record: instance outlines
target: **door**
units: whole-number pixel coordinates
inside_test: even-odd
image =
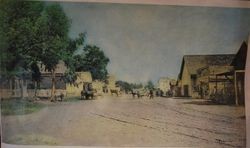
[[[189,96],[189,86],[188,85],[184,85],[184,96],[187,97]]]

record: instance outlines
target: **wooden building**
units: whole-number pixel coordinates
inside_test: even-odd
[[[223,54],[219,55],[185,55],[183,58],[179,75],[177,85],[177,94],[178,96],[182,96],[196,98],[201,98],[202,93],[203,92],[204,93],[209,94],[209,91],[213,91],[211,89],[212,86],[209,86],[211,76],[215,76],[217,72],[218,73],[227,71],[235,55],[231,54]],[[201,82],[205,82],[207,84],[205,85],[203,84],[204,87],[208,87],[203,89],[201,93],[200,85],[201,87]]]
[[[245,103],[245,71],[246,61],[248,46],[246,42],[243,42],[240,47],[233,60],[230,65],[234,67],[234,69],[229,72],[228,72],[217,74],[217,76],[228,77],[232,77],[233,79],[232,84],[235,86],[232,88],[232,92],[234,92],[233,96],[234,98],[233,103],[237,105],[244,105]]]
[[[40,64],[39,65],[39,66],[41,74],[41,80],[39,89],[37,93],[37,96],[40,97],[50,97],[51,95],[51,89],[52,85],[51,72],[50,72],[46,70],[44,65]],[[56,79],[55,87],[56,91],[55,94],[58,95],[62,94],[66,95],[66,84],[63,79],[64,73],[66,72],[67,68],[64,62],[60,60],[56,66],[55,73],[55,81]],[[32,90],[29,92],[32,93]]]
[[[209,66],[202,68],[198,70],[198,79],[197,77],[198,82],[198,86],[199,94],[200,98],[205,99],[215,99],[219,102],[224,103],[231,103],[233,99],[233,93],[234,95],[233,86],[233,77],[231,76],[226,77],[218,75],[218,74],[223,73],[227,73],[233,70],[234,67],[229,65],[230,63],[228,65],[222,66],[224,65],[216,66]]]
[[[245,70],[247,54],[248,46],[246,43],[247,42],[243,42],[233,61],[231,64],[233,67],[234,65],[234,76],[235,94],[235,104],[238,105],[244,105],[245,103]]]
[[[31,71],[27,71],[20,69],[20,71],[21,75],[19,76],[13,77],[13,78],[9,80],[3,79],[5,80],[0,80],[1,82],[0,88],[1,94],[1,98],[20,97],[24,97],[22,98],[28,97],[30,98],[35,96],[35,84],[32,80],[32,76]],[[44,65],[40,64],[38,64],[39,69],[41,73],[41,81],[39,85],[39,88],[36,95],[39,97],[50,97],[51,95],[51,89],[52,83],[51,76],[51,72],[50,72],[46,70]],[[56,79],[56,87],[55,85],[56,91],[56,95],[62,94],[60,93],[66,94],[66,84],[63,80],[63,76],[67,68],[66,67],[63,61],[59,61],[59,62],[56,67],[55,71]]]

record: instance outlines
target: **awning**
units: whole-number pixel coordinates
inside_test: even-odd
[[[228,71],[230,72],[225,72],[217,74],[215,75],[218,76],[233,76],[234,75],[234,71]]]

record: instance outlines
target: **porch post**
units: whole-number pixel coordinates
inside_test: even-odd
[[[216,93],[215,91],[216,95],[218,91],[217,90],[218,86],[217,88],[217,74],[216,77]]]
[[[238,100],[238,96],[237,83],[237,76],[236,78],[237,74],[235,70],[234,73],[234,79],[235,93],[235,104],[238,105],[239,105]]]

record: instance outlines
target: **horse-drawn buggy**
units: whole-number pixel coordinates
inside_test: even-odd
[[[81,99],[91,99],[89,98],[94,99],[96,92],[95,88],[94,90],[92,84],[93,83],[84,83],[83,86],[83,90],[81,92]]]
[[[146,90],[144,89],[132,89],[131,93],[134,99],[134,97],[140,98],[144,96],[147,96],[148,94]]]

